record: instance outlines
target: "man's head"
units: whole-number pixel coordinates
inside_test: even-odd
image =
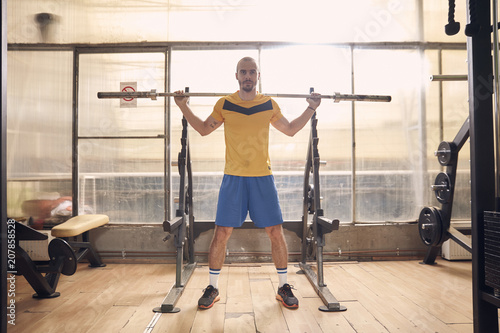
[[[240,89],[246,92],[250,92],[255,89],[256,89],[257,83],[260,77],[260,73],[256,62],[253,58],[249,57],[244,57],[238,62],[236,70],[236,78],[239,83]]]

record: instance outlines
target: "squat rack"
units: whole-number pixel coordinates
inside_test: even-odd
[[[329,290],[324,281],[323,264],[323,248],[325,244],[325,235],[339,228],[339,220],[326,218],[321,207],[320,182],[319,174],[320,160],[318,145],[317,119],[315,112],[311,118],[311,128],[304,174],[303,193],[303,214],[300,221],[284,223],[284,228],[295,232],[302,241],[301,248],[301,258],[298,275],[304,273],[325,305],[319,307],[319,311],[330,312],[346,311],[346,307],[341,305]],[[213,228],[213,223],[208,226],[196,221],[193,215],[193,189],[191,163],[187,121],[183,116],[182,121],[181,149],[177,162],[180,179],[179,188],[179,207],[173,220],[163,222],[163,230],[169,234],[164,238],[164,242],[174,236],[174,243],[177,252],[176,259],[176,281],[159,307],[155,307],[153,311],[159,313],[173,313],[180,312],[179,308],[175,307],[196,267],[194,252],[194,242],[201,232]],[[188,96],[189,97],[226,96],[230,93],[190,93],[187,86],[183,94],[169,93],[156,93],[155,88],[148,92],[98,92],[98,98],[150,98],[155,101],[158,96],[163,97]],[[336,102],[351,101],[391,102],[391,96],[375,95],[358,95],[334,93],[333,95],[319,95],[324,99],[332,99]],[[271,97],[300,98],[310,98],[310,94],[262,94]],[[308,262],[312,259],[316,259],[317,274]],[[313,216],[309,222],[309,215]],[[187,264],[183,265],[186,258]],[[244,224],[243,228],[249,228]],[[310,93],[315,90],[311,88]]]

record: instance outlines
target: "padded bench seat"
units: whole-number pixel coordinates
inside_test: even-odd
[[[57,237],[70,237],[77,236],[85,232],[95,228],[99,227],[108,223],[110,218],[106,215],[98,214],[89,214],[87,215],[81,215],[70,218],[69,220],[56,226],[52,228],[51,232],[52,236]]]
[[[93,247],[90,241],[90,230],[97,228],[108,223],[110,218],[106,215],[98,214],[90,214],[86,215],[81,215],[70,218],[69,220],[52,228],[51,233],[54,237],[66,239],[73,249],[78,248],[78,252],[76,253],[77,261],[79,261],[85,257],[90,263],[89,267],[102,267],[107,266],[102,263],[101,259]],[[70,241],[69,238],[78,236],[81,235],[82,241]]]

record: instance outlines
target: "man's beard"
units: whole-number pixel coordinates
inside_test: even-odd
[[[251,81],[246,81],[241,84],[240,83],[240,88],[246,92],[251,92],[255,87],[254,83]],[[251,85],[248,85],[248,83],[251,83]]]

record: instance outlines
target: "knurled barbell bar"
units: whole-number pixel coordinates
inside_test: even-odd
[[[172,93],[158,93],[153,88],[150,92],[146,91],[138,92],[98,92],[96,96],[100,99],[125,98],[150,98],[151,100],[155,100],[159,97],[180,97],[184,96],[189,97],[206,97],[227,96],[233,93],[191,93],[193,92],[180,94]],[[381,95],[370,95],[348,94],[341,94],[336,92],[332,95],[320,95],[319,98],[324,99],[333,99],[334,102],[347,101],[356,101],[379,102],[390,102],[392,98],[391,96]],[[269,94],[265,93],[261,95],[276,98],[309,98],[312,96],[308,94],[289,94],[285,93],[275,94]]]

